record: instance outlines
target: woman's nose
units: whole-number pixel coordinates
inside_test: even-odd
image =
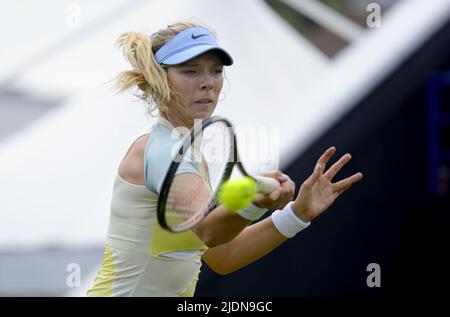
[[[207,74],[202,77],[201,88],[202,89],[212,89],[214,85],[214,81],[212,76]]]

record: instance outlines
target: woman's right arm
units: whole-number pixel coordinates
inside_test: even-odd
[[[248,225],[250,221],[244,218],[237,213],[231,213],[222,205],[221,204],[206,217],[191,229],[208,247],[213,247],[224,244],[232,240]],[[168,199],[175,210],[178,205],[180,211],[189,212],[194,213],[205,208],[211,199],[213,194],[204,181],[199,175],[192,173],[184,173],[176,176],[173,183],[188,184],[170,192]],[[287,180],[281,183],[281,188],[274,190],[277,191],[276,196],[271,193],[264,195],[257,195],[256,202],[262,207],[271,208],[274,206],[283,206],[292,199],[293,192],[293,181]],[[280,180],[282,173],[278,171],[264,174],[264,175]]]
[[[174,178],[168,198],[169,205],[182,217],[188,218],[200,210],[205,209],[211,199],[213,194],[204,181],[199,175],[192,173],[183,173],[178,175]],[[206,217],[191,229],[208,247],[213,247],[230,241],[248,225],[249,221],[237,214],[232,214],[225,209],[221,204]]]

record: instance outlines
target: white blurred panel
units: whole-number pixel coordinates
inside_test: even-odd
[[[0,142],[0,247],[37,246],[52,244],[77,245],[103,244],[106,233],[113,180],[120,160],[134,139],[148,130],[153,120],[147,120],[142,103],[132,101],[132,95],[115,96],[110,89],[108,81],[120,71],[130,68],[113,45],[120,32],[129,31],[154,31],[170,23],[191,18],[201,21],[213,27],[219,35],[219,41],[234,57],[236,63],[225,71],[229,84],[224,84],[225,100],[218,106],[217,113],[226,116],[238,127],[259,127],[276,130],[279,135],[279,152],[272,153],[280,159],[281,167],[286,165],[316,139],[324,131],[343,116],[355,102],[371,89],[399,63],[408,56],[449,16],[450,0],[407,0],[395,7],[382,19],[382,27],[365,34],[338,57],[330,60],[311,44],[294,31],[261,1],[155,0],[128,10],[112,22],[79,40],[50,59],[45,59],[22,74],[15,84],[42,93],[63,92],[73,97],[67,104]],[[263,148],[272,139],[260,141]]]
[[[33,67],[40,63],[42,59],[59,54],[66,44],[65,39],[74,38],[86,32],[95,30],[94,22],[113,13],[119,8],[123,8],[128,1],[124,0],[99,0],[95,1],[83,0],[45,0],[41,1],[25,0],[9,1],[2,4],[0,13],[2,44],[0,54],[0,82],[19,71],[23,71],[29,67]]]

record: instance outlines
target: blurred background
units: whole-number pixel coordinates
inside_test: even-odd
[[[148,131],[155,119],[146,113],[146,107],[131,94],[115,95],[111,80],[119,71],[130,69],[114,44],[120,33],[128,31],[154,32],[170,23],[188,19],[206,23],[216,31],[220,42],[234,56],[235,64],[226,70],[225,96],[216,113],[226,116],[238,127],[260,126],[276,129],[279,142],[273,150],[279,158],[279,167],[300,185],[309,176],[318,157],[329,145],[337,146],[338,157],[349,151],[354,158],[338,175],[343,178],[357,171],[363,172],[364,180],[352,188],[306,230],[254,264],[227,276],[219,276],[203,265],[196,296],[386,296],[402,294],[437,294],[449,284],[449,247],[450,82],[450,0],[244,0],[112,0],[106,1],[60,0],[5,2],[0,13],[1,32],[0,61],[0,296],[84,296],[101,263],[106,235],[113,181],[119,164],[133,140]],[[375,266],[379,284],[372,285]]]

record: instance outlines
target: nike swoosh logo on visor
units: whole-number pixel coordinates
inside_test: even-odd
[[[209,34],[204,34],[196,35],[192,34],[191,37],[193,39],[197,39],[203,36],[207,36]]]

